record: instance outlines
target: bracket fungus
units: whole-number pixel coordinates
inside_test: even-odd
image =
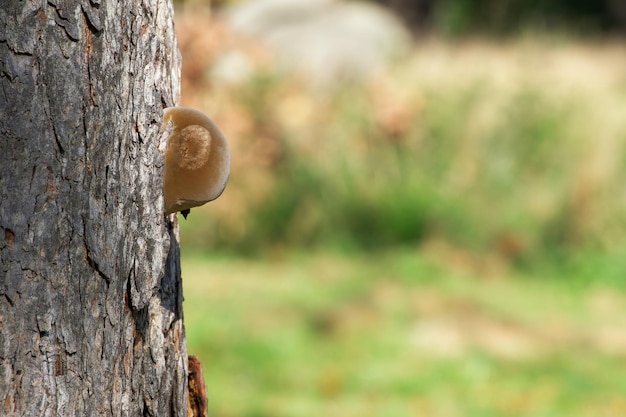
[[[230,155],[227,143],[222,133],[212,120],[202,113],[194,109],[183,107],[164,108],[163,128],[172,123],[173,129],[167,141],[165,153],[164,186],[164,214],[168,215],[180,211],[186,219],[191,208],[202,205],[219,197],[225,189],[230,174]]]

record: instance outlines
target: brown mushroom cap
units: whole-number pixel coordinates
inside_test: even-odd
[[[171,121],[173,125],[173,130],[167,142],[165,158],[164,187],[164,209],[165,215],[202,205],[219,197],[225,188],[229,177],[230,169],[230,155],[227,143],[222,133],[212,120],[202,113],[194,109],[183,107],[174,107],[164,109],[163,127]]]

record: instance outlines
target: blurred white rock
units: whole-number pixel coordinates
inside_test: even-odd
[[[212,67],[210,71],[210,75],[213,81],[225,84],[239,84],[250,79],[255,70],[255,65],[252,59],[243,52],[238,50],[230,50],[216,57]]]
[[[313,80],[325,82],[353,77],[362,77],[383,68],[392,60],[407,52],[410,45],[410,35],[399,20],[384,8],[373,4],[353,1],[325,0],[248,0],[229,7],[222,12],[222,17],[232,30],[255,39],[270,49],[275,56],[278,66],[283,69],[300,71]]]

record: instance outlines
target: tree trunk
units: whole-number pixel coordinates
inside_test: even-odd
[[[182,317],[182,300],[177,225],[163,216],[162,183],[163,156],[159,151],[162,108],[173,105],[178,96],[180,60],[174,35],[172,0],[115,1],[87,0],[1,1],[0,10],[0,416],[187,416],[187,356]]]

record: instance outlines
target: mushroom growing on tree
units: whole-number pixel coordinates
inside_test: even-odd
[[[225,189],[230,174],[230,155],[228,146],[223,134],[211,119],[199,111],[184,107],[173,107],[164,109],[163,127],[172,121],[173,129],[167,141],[165,157],[164,188],[164,214],[168,215],[180,211],[186,219],[191,208],[202,205],[219,197]]]

